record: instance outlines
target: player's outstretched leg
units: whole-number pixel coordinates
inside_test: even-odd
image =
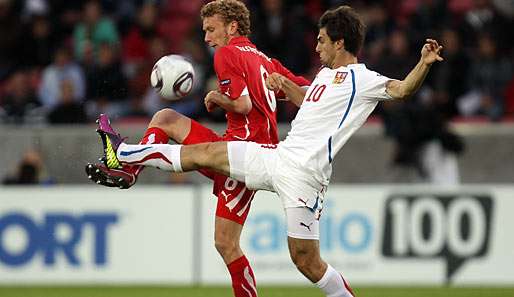
[[[123,138],[113,129],[107,116],[102,113],[97,121],[99,126],[96,131],[100,136],[103,145],[104,155],[101,159],[107,169],[112,169],[123,170],[124,165],[145,165],[156,167],[168,171],[181,172],[180,163],[180,149],[181,145],[153,144],[133,144],[131,145],[124,143],[125,138]],[[100,166],[98,169],[102,169]]]
[[[103,114],[97,119],[98,126],[97,130],[102,141],[104,154],[100,160],[105,165],[97,164],[86,164],[86,172],[89,178],[97,184],[113,187],[128,188],[135,184],[138,176],[144,168],[144,165],[137,165],[133,166],[124,164],[120,160],[115,154],[124,139],[113,129],[107,116]],[[167,133],[163,130],[162,126],[169,124],[166,122],[162,122],[162,117],[168,115],[165,119],[169,119],[169,109],[167,109],[167,114],[162,111],[155,115],[139,144],[167,144],[170,138]],[[114,180],[114,184],[109,182]]]
[[[104,166],[97,166],[100,164],[87,164],[86,171],[92,180],[98,183],[113,186],[107,181],[111,180],[115,181],[124,176],[115,176],[116,178],[109,176],[112,172],[117,172],[122,171],[130,174],[134,173],[126,169],[122,166],[149,166],[158,168],[163,170],[177,172],[189,171],[201,169],[210,169],[227,176],[230,174],[230,167],[228,157],[228,146],[227,142],[211,142],[192,145],[148,144],[127,144],[123,142],[124,140],[110,125],[108,118],[104,114],[98,119],[99,127],[97,130],[102,140],[104,151],[104,155],[102,159]],[[123,188],[132,185],[135,181],[128,180],[124,185],[117,185]],[[240,142],[234,142],[235,147]]]

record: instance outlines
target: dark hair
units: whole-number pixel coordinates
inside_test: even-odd
[[[332,42],[340,40],[344,40],[344,44],[345,50],[356,56],[361,48],[363,44],[365,33],[365,26],[356,12],[350,7],[345,5],[334,9],[326,11],[321,17],[318,24],[318,29],[325,28]]]
[[[208,3],[203,6],[201,10],[201,16],[202,20],[207,17],[213,16],[216,14],[220,15],[226,25],[233,21],[236,21],[238,25],[238,33],[242,36],[248,36],[250,33],[250,13],[245,4],[239,1],[235,0],[217,0]]]

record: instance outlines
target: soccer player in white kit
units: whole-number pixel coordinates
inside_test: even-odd
[[[354,132],[364,123],[379,101],[408,98],[419,88],[433,63],[444,59],[439,55],[442,48],[435,40],[428,39],[422,48],[420,60],[403,81],[391,79],[366,68],[365,64],[359,64],[356,57],[364,39],[364,26],[356,13],[349,6],[341,6],[324,13],[319,22],[319,32],[316,50],[324,67],[319,72],[307,92],[282,75],[273,72],[267,79],[266,84],[269,89],[284,91],[292,102],[300,107],[287,138],[277,145],[248,142],[221,142],[190,145],[130,145],[123,143],[119,135],[105,134],[108,143],[104,147],[106,158],[116,158],[123,164],[136,164],[155,167],[176,172],[189,171],[205,168],[211,169],[246,183],[248,188],[272,191],[278,194],[285,209],[288,234],[288,244],[291,257],[300,272],[319,287],[329,297],[353,297],[354,293],[343,276],[321,259],[319,247],[319,219],[322,208],[324,195],[330,179],[333,158]]]

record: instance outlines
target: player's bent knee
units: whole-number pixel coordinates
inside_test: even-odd
[[[158,111],[154,114],[150,123],[151,126],[154,126],[163,128],[167,126],[172,125],[180,118],[180,114],[174,110],[170,108],[165,108]]]
[[[189,132],[191,124],[191,120],[189,118],[170,108],[162,109],[155,113],[150,122],[149,127],[156,127],[162,129],[172,139],[180,143],[182,142]]]
[[[239,242],[233,238],[226,236],[217,236],[216,234],[215,239],[215,247],[218,252],[222,255],[230,255],[238,252],[239,248]]]
[[[151,126],[159,127],[163,129],[168,129],[179,128],[184,129],[187,125],[188,130],[191,123],[189,118],[174,110],[170,108],[164,108],[155,113],[151,120],[150,125]]]

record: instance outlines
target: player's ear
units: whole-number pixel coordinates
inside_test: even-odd
[[[344,49],[344,39],[340,39],[340,40],[335,41],[336,48],[337,50],[341,50]]]
[[[229,23],[228,27],[228,31],[229,35],[236,35],[238,31],[238,23],[235,21],[233,21]]]

